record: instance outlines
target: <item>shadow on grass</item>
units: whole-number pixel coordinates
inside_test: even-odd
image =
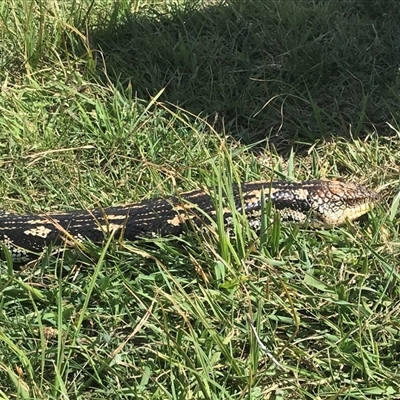
[[[118,82],[124,87],[131,85],[134,94],[141,98],[149,98],[165,88],[160,100],[177,105],[208,120],[218,130],[248,143],[267,138],[276,145],[291,145],[296,141],[312,143],[318,138],[335,135],[359,137],[375,130],[382,136],[392,133],[386,122],[394,123],[399,114],[400,18],[400,4],[397,0],[361,2],[262,0],[234,0],[219,4],[174,7],[163,14],[148,8],[134,12],[128,3],[124,12],[117,1],[109,15],[91,35],[92,43],[98,51],[98,72],[102,78]]]

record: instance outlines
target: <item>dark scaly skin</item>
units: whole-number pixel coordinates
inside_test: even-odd
[[[134,204],[87,211],[83,210],[60,213],[15,215],[9,214],[0,216],[0,242],[10,250],[12,257],[16,260],[32,258],[29,253],[41,253],[49,244],[56,245],[64,244],[66,239],[70,242],[88,240],[101,244],[111,231],[117,239],[121,237],[131,241],[142,236],[174,235],[182,233],[190,221],[197,225],[207,222],[210,218],[214,219],[216,213],[212,197],[203,191],[198,190],[182,194],[178,197],[172,197],[149,200]],[[320,180],[295,183],[281,181],[271,182],[266,181],[245,183],[232,187],[236,210],[247,213],[249,219],[258,219],[261,211],[261,197],[263,192],[266,200],[270,200],[274,208],[280,213],[282,220],[308,224],[314,227],[331,227],[343,224],[347,220],[353,220],[366,213],[375,205],[380,197],[373,191],[357,184]],[[223,208],[224,218],[228,218],[232,215],[229,209]]]

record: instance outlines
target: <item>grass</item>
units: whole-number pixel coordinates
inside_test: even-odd
[[[382,189],[384,202],[361,221],[333,230],[307,230],[274,221],[259,238],[237,214],[233,235],[228,237],[219,219],[204,230],[180,236],[116,243],[111,239],[101,247],[86,243],[85,248],[54,254],[50,248],[37,262],[18,267],[6,259],[0,265],[0,399],[123,399],[400,399],[399,176],[400,155],[398,2],[274,1],[180,2],[126,1],[67,1],[13,0],[0,4],[0,189],[4,211],[33,212],[123,204],[207,186],[213,191],[217,208],[229,203],[231,182],[276,179],[340,178]]]

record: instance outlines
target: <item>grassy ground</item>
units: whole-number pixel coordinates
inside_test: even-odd
[[[193,232],[178,238],[158,238],[117,245],[111,241],[100,247],[88,244],[86,251],[67,251],[60,255],[47,253],[36,263],[18,267],[3,261],[0,270],[0,399],[119,399],[400,399],[400,302],[399,171],[400,159],[399,38],[400,3],[394,0],[365,2],[258,0],[157,2],[151,0],[91,1],[12,0],[0,3],[0,175],[1,209],[17,212],[35,212],[121,204],[202,187],[227,189],[232,181],[281,179],[294,180],[325,177],[354,181],[383,190],[384,202],[362,221],[329,231],[313,231],[274,223],[261,239],[245,225],[228,238],[217,223],[206,232]]]

